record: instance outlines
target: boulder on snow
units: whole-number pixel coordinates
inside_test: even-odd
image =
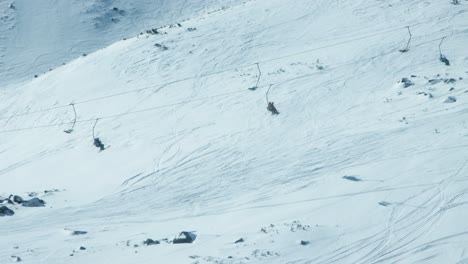
[[[236,243],[242,243],[246,241],[242,238],[239,239],[234,242],[234,243],[238,244]]]
[[[0,217],[6,216],[10,216],[14,215],[14,211],[5,206],[0,206]]]
[[[414,85],[414,84],[410,79],[406,78],[402,78],[401,83],[403,84],[403,88],[407,88]]]
[[[453,96],[449,96],[444,102],[445,103],[453,103],[457,101],[456,97]]]
[[[66,228],[64,228],[64,232],[69,235],[73,236],[80,235],[84,235],[88,233],[87,231],[73,230]]]
[[[354,176],[350,176],[346,175],[346,176],[341,177],[346,180],[358,182],[363,180]]]
[[[22,262],[22,261],[21,257],[17,256],[11,256],[13,262]]]
[[[29,200],[25,200],[20,204],[25,207],[44,207],[45,205],[45,201],[38,198],[33,198]]]
[[[456,83],[457,80],[453,78],[448,78],[450,79],[444,79],[444,83],[451,84]]]
[[[147,246],[160,244],[160,241],[156,240],[154,240],[149,238],[147,239],[142,243],[146,245],[147,245]]]
[[[193,243],[196,239],[197,235],[194,232],[190,232],[184,231],[180,233],[178,237],[173,240],[173,244],[174,244]]]
[[[24,200],[21,196],[15,195],[10,195],[9,199],[10,203],[15,204],[21,204],[25,201]]]

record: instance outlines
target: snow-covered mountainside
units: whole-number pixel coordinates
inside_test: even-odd
[[[156,29],[145,34],[120,40],[105,48],[89,53],[90,49],[120,38],[125,30],[108,31],[98,46],[80,38],[67,43],[62,34],[53,41],[64,47],[77,43],[72,50],[88,53],[30,81],[13,83],[0,89],[0,195],[0,264],[20,260],[25,263],[225,263],[468,263],[468,212],[468,110],[468,1],[451,1],[277,0],[234,2],[221,9],[200,0],[186,11],[192,18],[182,22],[182,14],[175,13],[168,18],[176,23],[159,29],[148,20],[127,18],[134,28]],[[42,51],[25,49],[28,56],[8,59],[7,67],[23,61],[29,67],[40,64]],[[48,31],[40,18],[26,21],[39,27],[33,40],[48,42]],[[184,230],[196,236],[193,243],[179,244],[172,240]],[[97,1],[108,4],[104,8],[148,1]],[[14,72],[10,80],[20,81],[21,73]],[[88,19],[86,14],[76,13],[71,18]],[[20,45],[8,44],[7,48],[22,49]],[[174,6],[179,1],[160,1]],[[54,15],[67,16],[65,10]],[[94,1],[71,1],[76,4]]]
[[[27,0],[0,0],[0,85],[5,85],[18,80],[26,80],[55,68],[80,55],[91,52],[104,47],[124,38],[133,37],[154,27],[177,23],[201,13],[210,12],[237,2],[233,0],[179,0],[175,1],[159,0],[140,0],[136,1],[122,0],[68,0],[64,1],[48,0],[35,1]]]

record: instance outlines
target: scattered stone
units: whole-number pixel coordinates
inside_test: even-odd
[[[448,90],[450,91],[454,91],[455,89],[456,88],[452,87]]]
[[[257,257],[255,258],[264,257],[269,257],[278,256],[280,255],[276,252],[266,251],[255,250],[252,252],[252,256]]]
[[[302,231],[306,231],[310,229],[310,227],[309,225],[305,225],[303,224],[299,221],[293,221],[290,226],[290,230],[291,232]]]
[[[179,234],[179,237],[175,238],[173,241],[174,244],[191,243],[192,243],[196,240],[197,236],[194,232],[190,232],[184,231]]]
[[[146,33],[149,34],[153,35],[160,34],[160,33],[158,29],[150,29],[152,30],[147,30]],[[142,33],[141,34],[142,36]]]
[[[304,246],[311,244],[310,243],[310,241],[301,240],[300,244]]]
[[[179,23],[171,25],[170,24],[169,28],[181,27],[183,26]]]
[[[401,83],[404,85],[403,88],[407,88],[414,85],[414,84],[410,79],[406,78],[402,78]]]
[[[20,262],[23,260],[18,256],[11,256],[11,257],[14,263],[15,262]]]
[[[273,224],[270,224],[270,225],[266,227],[262,227],[260,231],[261,232],[266,234],[273,233],[279,233],[278,229],[275,228],[277,227]]]
[[[362,180],[354,176],[343,176],[342,178],[347,180],[352,181],[358,182],[362,181]]]
[[[235,240],[236,245],[238,243],[242,243],[246,241],[242,238],[238,239],[236,242]]]
[[[160,244],[160,241],[156,240],[154,240],[149,238],[142,243],[148,246],[152,245],[156,245]]]
[[[421,95],[427,96],[432,99],[433,97],[434,96],[430,93],[424,92],[419,92],[416,94]]]
[[[37,198],[31,198],[33,199],[23,201],[22,204],[22,206],[27,207],[44,207],[46,203],[45,202],[44,200]]]
[[[435,84],[439,83],[443,80],[439,79],[429,79],[428,81],[429,83],[434,85]]]
[[[450,96],[442,103],[455,103],[457,101],[456,97],[452,96]]]
[[[86,247],[81,246],[80,245],[79,250],[85,251],[83,250],[86,250]]]
[[[192,32],[197,30],[197,28],[193,27],[189,27],[191,28],[187,28],[187,32],[188,31]]]
[[[6,216],[10,216],[14,215],[14,211],[5,206],[0,206],[0,217]]]
[[[61,191],[57,189],[54,189],[50,190],[44,190],[44,193],[47,194],[48,193],[59,192]]]
[[[73,236],[80,235],[84,235],[88,233],[87,231],[71,230],[66,228],[63,230],[69,234],[69,235]]]
[[[16,204],[21,204],[25,201],[24,200],[21,196],[15,195],[9,195],[11,196],[7,199],[11,202],[9,203]]]
[[[451,84],[456,82],[457,80],[453,78],[449,78],[451,79],[444,79],[444,83]]]
[[[392,204],[389,203],[384,201],[381,201],[380,203],[379,201],[379,205],[387,207],[388,206]]]
[[[164,51],[168,50],[169,48],[167,46],[157,43],[155,44],[154,45],[154,46],[159,48]]]

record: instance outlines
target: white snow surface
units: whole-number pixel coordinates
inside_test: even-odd
[[[109,45],[118,40],[135,36],[149,29],[180,22],[203,12],[210,12],[236,2],[235,0],[140,0],[136,1],[122,0],[39,0],[0,0],[0,85],[6,85],[18,80],[26,80],[55,68],[83,54],[89,53]]]
[[[380,1],[348,0],[269,0],[216,2],[202,1],[162,1],[160,12],[169,16],[159,19],[128,10],[123,27],[93,31],[78,21],[105,16],[114,5],[136,11],[154,1],[17,1],[15,9],[8,8],[10,1],[2,1],[2,12],[7,12],[17,32],[1,34],[9,52],[3,53],[1,83],[9,83],[0,88],[0,197],[16,194],[26,198],[33,191],[48,204],[38,209],[6,204],[16,214],[0,218],[0,263],[8,263],[20,256],[23,263],[45,264],[66,263],[224,263],[468,263],[468,125],[468,2],[397,0]],[[124,35],[158,27],[168,21],[182,25],[159,29],[163,34],[145,34],[121,40]],[[47,2],[36,16],[19,18],[22,5]],[[197,232],[194,244],[165,243],[185,231]],[[53,19],[64,22],[68,16],[76,34],[49,29]],[[73,56],[73,61],[26,81],[24,74],[46,67],[54,67]],[[93,144],[93,125],[95,134],[108,148],[100,152]],[[11,36],[21,36],[22,41],[38,43],[38,49],[24,47]],[[439,61],[439,42],[445,36],[441,51],[450,61],[450,67]],[[266,110],[268,100],[274,102],[280,114],[275,117]],[[409,40],[406,26],[410,26],[412,37],[408,52],[400,52]],[[71,134],[62,132],[72,127],[74,103],[78,118]],[[147,238],[162,240],[160,245],[142,245]],[[37,30],[21,33],[28,24],[37,26]],[[409,78],[414,85],[404,88],[402,78]],[[253,90],[259,75],[256,62],[262,71],[257,89]],[[94,5],[100,6],[91,13],[82,13]],[[183,6],[184,13],[168,11]],[[443,103],[450,96],[457,99],[453,103]],[[68,48],[74,52],[58,54]],[[86,234],[73,235],[76,230]]]

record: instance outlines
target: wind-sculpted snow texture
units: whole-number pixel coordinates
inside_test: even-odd
[[[73,56],[74,60],[25,82],[21,73],[45,64],[46,51],[25,49],[26,57],[3,57],[1,66],[12,70],[6,79],[10,84],[0,89],[0,196],[18,195],[45,200],[45,207],[27,207],[6,201],[2,205],[15,213],[0,217],[0,264],[20,260],[25,263],[189,263],[193,264],[308,263],[468,263],[468,123],[468,51],[468,1],[452,1],[259,0],[212,4],[202,0],[183,7],[186,11],[168,16],[169,24],[145,18],[136,6],[151,1],[57,1],[50,18],[63,16],[92,22],[96,35],[79,28],[75,41],[64,40],[66,33],[56,37],[62,48],[76,42],[66,57],[52,52],[53,62]],[[1,9],[9,14],[8,24],[18,26],[27,22],[40,27],[31,38],[44,45],[50,37],[43,23],[54,23],[41,18],[18,21],[22,2],[17,0],[16,9]],[[107,22],[113,18],[145,34],[123,38],[128,31]],[[161,1],[162,8],[177,8],[177,1]],[[280,114],[274,115],[266,109],[271,101]],[[105,146],[101,151],[93,145],[95,137]],[[450,62],[449,66],[440,61],[441,52]],[[59,5],[75,5],[83,7],[75,10]],[[8,49],[20,49],[20,45],[7,44]],[[183,235],[191,241],[175,243]],[[104,49],[97,49],[114,40],[119,40]],[[413,36],[408,46],[408,25]],[[87,41],[101,35],[101,42]],[[11,66],[23,62],[26,68]]]

